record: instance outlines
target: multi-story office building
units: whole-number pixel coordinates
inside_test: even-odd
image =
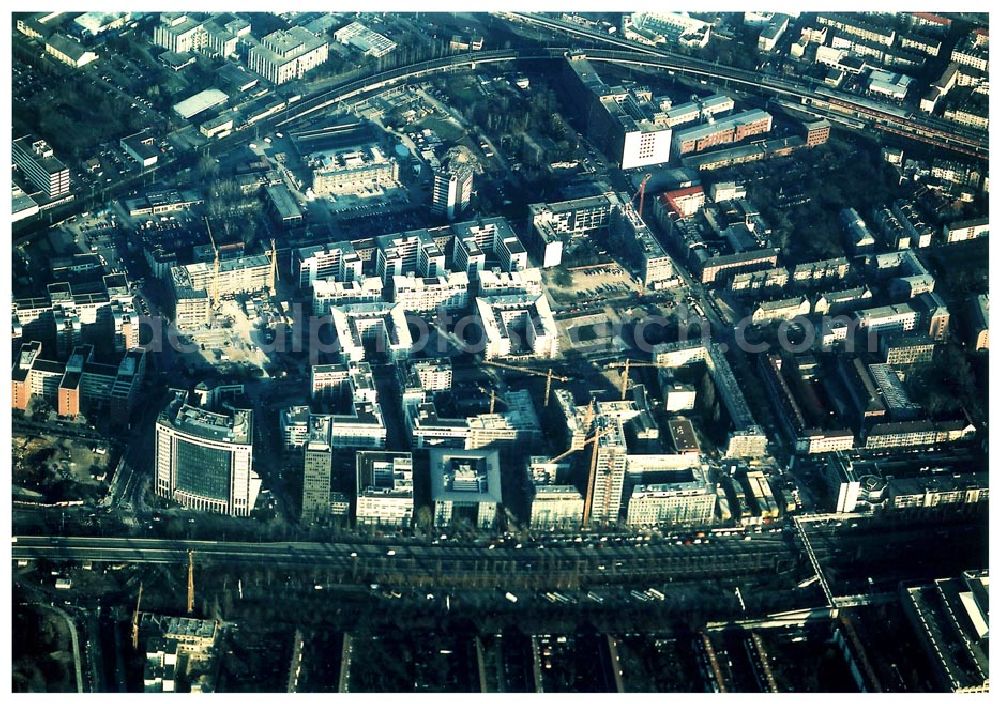
[[[716,502],[716,485],[708,481],[699,469],[689,481],[668,482],[655,484],[639,484],[633,487],[628,503],[627,514],[627,525],[634,526],[680,525],[703,526],[711,524],[714,518]]]
[[[541,272],[538,268],[533,267],[525,270],[504,272],[498,269],[487,269],[479,272],[478,287],[478,296],[486,298],[497,296],[518,295],[530,297],[536,297],[542,295]]]
[[[673,139],[673,150],[677,157],[697,153],[721,144],[730,144],[742,141],[748,137],[769,132],[772,126],[772,115],[761,110],[752,110],[718,119],[709,124],[678,130]]]
[[[157,495],[174,500],[188,508],[237,516],[248,516],[253,509],[262,481],[252,467],[253,410],[231,407],[214,411],[187,404],[187,392],[178,392],[161,412],[156,422],[155,489]]]
[[[886,363],[893,366],[898,366],[930,362],[933,358],[936,344],[934,340],[926,336],[887,333],[879,335],[879,350]]]
[[[450,390],[452,383],[452,364],[450,358],[429,360],[421,360],[413,363],[411,369],[416,375],[422,389],[429,392]]]
[[[462,153],[452,153],[441,165],[434,169],[434,181],[432,195],[432,210],[436,213],[446,216],[449,220],[453,220],[462,214],[469,206],[473,188],[474,170],[473,166]]]
[[[12,408],[26,410],[34,397],[43,398],[56,409],[58,415],[72,419],[82,412],[106,408],[113,422],[124,425],[129,422],[140,392],[146,365],[145,350],[138,348],[129,349],[117,366],[94,362],[94,348],[88,344],[74,347],[67,361],[63,363],[41,358],[42,344],[37,341],[23,343],[15,356],[15,363],[12,369]]]
[[[207,325],[210,319],[211,307],[207,292],[203,290],[196,290],[181,286],[174,288],[175,298],[174,323],[179,330],[189,330],[198,329]]]
[[[530,526],[534,529],[578,529],[581,523],[584,504],[584,499],[576,485],[568,484],[543,483],[536,482],[534,486],[534,493],[531,504]]]
[[[476,312],[483,330],[485,341],[485,359],[524,356],[531,356],[541,358],[554,358],[558,352],[558,332],[547,298],[543,295],[534,298],[523,296],[500,296],[476,299]]]
[[[321,520],[330,513],[330,497],[332,458],[332,450],[330,443],[332,420],[330,416],[314,416],[309,419],[309,433],[304,445],[303,464],[303,484],[300,509],[300,521],[307,522]]]
[[[378,146],[369,146],[313,153],[306,160],[307,166],[313,173],[312,190],[317,195],[367,195],[374,194],[399,185],[399,163],[394,157],[386,156]]]
[[[463,310],[469,305],[469,276],[464,272],[446,272],[441,275],[429,277],[416,277],[411,273],[405,276],[393,276],[392,281],[393,300],[406,311],[418,313],[433,313],[439,310]]]
[[[616,203],[611,192],[595,196],[554,203],[538,203],[529,205],[529,213],[532,225],[532,232],[543,268],[560,265],[564,241],[609,228],[611,221],[611,215]]]
[[[627,448],[622,417],[600,414],[595,421],[595,432],[599,433],[596,443],[597,454],[590,521],[595,524],[602,525],[614,524],[618,522],[623,496],[623,488],[627,465]]]
[[[334,279],[338,281],[352,281],[360,278],[362,274],[362,261],[350,241],[346,241],[297,249],[293,264],[293,272],[301,288],[312,287],[318,279]]]
[[[709,257],[700,260],[701,278],[701,283],[714,283],[724,276],[763,269],[776,268],[779,250],[771,248],[757,250]]]
[[[902,303],[857,311],[854,315],[858,330],[866,332],[893,331],[907,331],[914,330],[918,324],[919,316],[918,311],[908,303]]]
[[[326,315],[332,307],[340,307],[351,304],[364,303],[377,303],[385,301],[384,287],[382,279],[377,277],[366,277],[362,276],[358,279],[342,281],[334,278],[318,279],[313,283],[312,308],[313,315],[320,316]]]
[[[356,464],[357,499],[356,520],[358,525],[369,525],[407,528],[412,525],[414,508],[413,497],[413,464],[411,452],[386,452],[364,451],[357,453]]]
[[[705,97],[694,97],[692,101],[672,106],[665,111],[667,124],[673,129],[688,123],[706,120],[713,118],[733,110],[735,105],[731,97],[719,94]]]
[[[541,426],[532,401],[530,393],[526,390],[507,392],[504,397],[505,410],[501,413],[485,414],[467,418],[468,434],[465,441],[465,448],[472,450],[484,448],[517,447],[529,447],[537,443],[541,437]]]
[[[496,450],[456,450],[435,448],[430,450],[431,497],[434,504],[434,525],[442,529],[456,522],[466,522],[474,528],[489,528],[493,526],[502,505],[501,482],[498,454]]]
[[[638,95],[622,87],[608,87],[600,78],[583,54],[569,54],[567,59],[569,86],[578,102],[585,106],[586,129],[601,147],[609,159],[620,164],[622,170],[665,163],[670,159],[671,131],[665,114],[651,104],[650,99],[640,100]]]
[[[325,63],[328,57],[328,43],[302,27],[294,26],[287,30],[280,30],[268,35],[259,43],[252,46],[248,53],[247,62],[248,67],[272,83],[281,84],[300,78],[310,70]]]
[[[27,135],[12,142],[12,158],[14,163],[32,185],[40,190],[49,200],[68,195],[70,188],[69,170],[63,163],[54,157],[53,151],[48,143],[31,135]]]
[[[409,355],[413,346],[413,340],[407,325],[405,311],[399,304],[379,302],[350,304],[330,308],[342,360],[359,362],[366,358],[365,341],[373,341],[377,353],[386,355],[389,359],[395,361],[403,359]]]
[[[175,292],[179,289],[191,289],[221,296],[260,292],[273,289],[274,279],[271,260],[269,256],[263,254],[222,259],[217,273],[213,262],[201,262],[173,267],[170,272]]]
[[[250,23],[229,13],[214,14],[210,19],[198,20],[184,13],[174,12],[162,12],[153,33],[153,44],[177,53],[199,52],[211,56],[229,57],[236,54],[239,40],[250,35]]]

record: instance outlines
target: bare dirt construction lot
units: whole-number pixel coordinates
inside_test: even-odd
[[[93,498],[101,493],[108,471],[110,453],[106,447],[72,439],[29,436],[14,434],[12,438],[13,479],[15,498],[46,502]]]
[[[615,262],[585,267],[567,268],[557,267],[543,270],[543,285],[556,310],[563,309],[571,310],[609,298],[619,298],[627,295],[636,289],[636,285],[629,273]]]

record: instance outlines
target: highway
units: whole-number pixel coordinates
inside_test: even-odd
[[[12,558],[144,564],[185,563],[188,550],[194,550],[197,564],[226,565],[265,565],[278,568],[323,568],[342,571],[346,581],[361,583],[376,581],[392,584],[477,585],[500,584],[525,587],[582,583],[612,583],[636,579],[691,579],[773,573],[791,568],[797,562],[792,548],[779,533],[755,535],[749,542],[740,538],[716,539],[696,546],[671,543],[625,544],[607,543],[560,545],[526,544],[521,548],[510,546],[465,545],[371,544],[288,542],[261,543],[82,537],[15,537],[12,546]]]

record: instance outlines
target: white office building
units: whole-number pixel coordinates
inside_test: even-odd
[[[356,520],[358,525],[369,525],[407,528],[412,524],[414,508],[413,499],[413,466],[412,455],[408,452],[393,452],[363,451],[356,454],[356,485],[357,489]]]

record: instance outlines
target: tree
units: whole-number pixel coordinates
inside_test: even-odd
[[[555,284],[561,287],[567,288],[572,285],[572,274],[566,269],[561,267],[556,270],[553,280]]]
[[[425,505],[416,510],[415,523],[419,530],[423,532],[425,536],[429,534],[432,523],[432,512],[429,506]]]

